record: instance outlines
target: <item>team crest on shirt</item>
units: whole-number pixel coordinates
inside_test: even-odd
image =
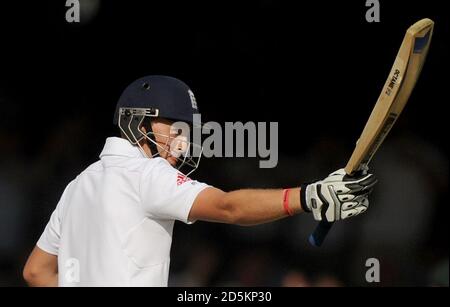
[[[177,176],[177,186],[181,185],[186,182],[191,181],[191,179],[183,174],[182,173],[178,173]]]

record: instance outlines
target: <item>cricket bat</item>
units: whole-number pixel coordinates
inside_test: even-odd
[[[407,31],[399,50],[387,80],[376,103],[351,156],[345,168],[345,172],[349,175],[366,168],[381,144],[398,118],[405,106],[411,94],[422,69],[429,47],[433,32],[434,22],[429,19],[422,19],[410,27]],[[333,223],[321,221],[312,235],[310,236],[309,241],[313,246],[321,246]]]

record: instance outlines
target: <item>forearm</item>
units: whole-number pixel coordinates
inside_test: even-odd
[[[289,216],[283,204],[283,198],[284,194],[282,189],[272,189],[268,190],[256,189],[250,189],[246,190],[239,190],[226,193],[224,197],[225,206],[228,207],[231,212],[233,219],[232,223],[247,226],[265,223],[277,220]],[[287,201],[291,213],[296,214],[303,212],[300,202],[300,188],[294,188],[289,190]]]

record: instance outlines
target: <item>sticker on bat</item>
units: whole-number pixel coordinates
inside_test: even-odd
[[[386,89],[385,94],[389,96],[390,96],[395,86],[397,85],[400,74],[401,73],[399,69],[396,69],[389,83],[387,88]]]

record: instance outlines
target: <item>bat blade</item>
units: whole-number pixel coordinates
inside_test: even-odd
[[[434,24],[430,19],[423,19],[416,23],[408,29],[398,53],[392,69],[372,112],[359,139],[350,159],[345,168],[346,173],[350,175],[356,171],[363,169],[371,160],[379,147],[389,132],[404,108],[411,94],[422,69],[429,47],[431,40]]]
[[[365,169],[377,150],[389,132],[407,103],[421,71],[427,55],[433,32],[434,24],[432,20],[426,18],[417,22],[408,29],[399,50],[388,78],[351,156],[345,168],[346,173],[350,175],[359,170]],[[309,242],[315,246],[321,246],[331,228],[333,223],[321,221],[309,238]]]

